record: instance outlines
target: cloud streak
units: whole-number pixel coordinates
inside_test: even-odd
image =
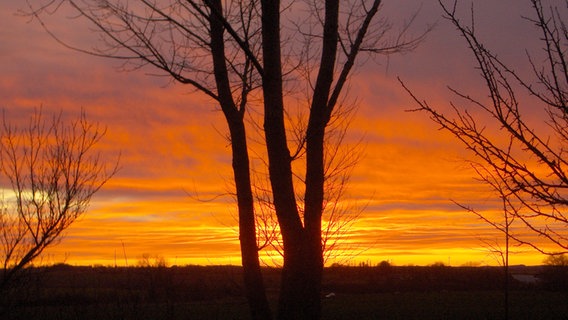
[[[172,84],[163,78],[148,76],[148,68],[130,72],[118,72],[119,62],[85,55],[65,49],[48,36],[38,24],[13,14],[20,6],[21,1],[9,0],[0,4],[0,107],[5,108],[11,121],[22,122],[36,108],[43,104],[44,111],[77,114],[84,108],[89,118],[107,127],[108,133],[100,148],[111,158],[121,153],[121,170],[93,200],[90,211],[68,230],[63,242],[49,251],[57,261],[66,256],[69,263],[85,264],[133,261],[144,253],[163,255],[171,263],[240,263],[233,201],[226,193],[231,191],[230,149],[222,116],[212,101],[180,85]],[[472,179],[475,175],[463,161],[468,156],[463,147],[429,121],[425,115],[404,111],[413,108],[413,103],[395,78],[400,77],[421,96],[445,109],[452,98],[446,86],[451,85],[473,94],[484,95],[465,44],[448,22],[440,17],[441,10],[435,5],[424,5],[417,21],[417,34],[425,24],[437,23],[437,27],[415,52],[369,63],[360,69],[351,83],[350,94],[357,98],[359,110],[351,126],[348,142],[363,140],[366,154],[353,173],[347,199],[367,206],[347,238],[361,249],[355,259],[377,261],[389,259],[400,264],[410,263],[425,264],[447,259],[450,255],[455,264],[485,258],[486,254],[481,251],[479,237],[498,237],[495,232],[455,205],[451,200],[485,210],[493,208],[492,197],[481,184]],[[528,14],[528,5],[509,0],[475,5],[482,39],[515,62],[523,61],[518,48],[534,45],[525,41],[532,28],[517,17]],[[87,34],[84,24],[74,28],[70,21],[51,20],[51,24],[58,32],[85,45],[91,45],[97,35]],[[419,1],[407,0],[384,5],[385,15],[402,21],[421,5]],[[524,254],[521,258],[538,264],[540,257]],[[464,2],[462,9],[470,9]],[[206,202],[197,199],[213,199]]]

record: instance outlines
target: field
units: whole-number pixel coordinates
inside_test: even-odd
[[[1,319],[228,319],[248,319],[248,308],[244,297],[239,267],[226,266],[208,267],[195,266],[163,268],[139,268],[73,267],[62,265],[53,267],[33,269],[28,273],[25,284],[4,297],[4,312]],[[333,292],[332,297],[323,298],[323,319],[504,319],[503,294],[500,288],[503,277],[500,268],[478,267],[336,267],[325,269],[323,296]],[[511,271],[538,279],[537,283],[522,283],[511,276],[510,319],[568,319],[568,288],[566,284],[566,269],[524,268]],[[276,303],[279,271],[275,269],[264,269],[270,299]]]

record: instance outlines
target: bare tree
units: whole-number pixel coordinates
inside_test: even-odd
[[[167,1],[141,0],[135,3],[117,0],[95,1],[54,0],[32,8],[33,15],[39,19],[43,13],[60,10],[67,4],[99,31],[104,42],[100,48],[75,48],[96,55],[121,59],[128,68],[155,67],[179,83],[187,84],[207,95],[219,105],[227,122],[232,150],[232,162],[238,209],[241,253],[247,295],[253,319],[268,319],[272,317],[266,296],[260,270],[255,221],[255,204],[252,190],[248,138],[244,117],[254,108],[261,110],[263,143],[266,150],[267,171],[270,183],[270,202],[274,207],[282,239],[284,255],[278,312],[279,319],[315,319],[320,317],[321,307],[320,294],[323,265],[322,242],[322,214],[324,209],[326,164],[326,130],[332,118],[350,75],[361,53],[388,54],[412,50],[424,36],[408,37],[408,24],[392,35],[393,27],[387,20],[376,18],[382,1],[292,1],[282,4],[278,1],[171,0]],[[288,137],[294,132],[286,118],[291,109],[289,100],[295,91],[303,94],[302,107],[307,118],[296,145]],[[293,170],[292,162],[299,159],[303,158],[300,173]],[[297,199],[297,188],[303,190],[303,207],[301,211]],[[302,187],[298,186],[295,176],[301,176]]]
[[[353,258],[362,250],[355,245],[349,243],[349,234],[364,208],[364,204],[346,201],[345,197],[347,192],[352,171],[362,157],[364,149],[360,142],[349,144],[344,141],[350,124],[356,108],[350,108],[340,105],[341,113],[334,114],[331,123],[326,130],[324,189],[324,197],[322,213],[322,251],[324,264],[332,261],[345,262]],[[266,249],[266,253],[272,264],[281,265],[279,261],[284,255],[282,238],[267,181],[261,179],[266,176],[261,173],[254,183],[254,190],[256,201],[259,205],[256,216],[257,224],[257,238],[259,250]],[[295,173],[296,195],[300,216],[304,215],[304,199],[303,199],[305,183],[302,179],[303,176]],[[296,161],[303,157],[298,154]]]
[[[0,248],[2,267],[0,289],[8,287],[15,280],[25,267],[30,265],[47,248],[57,243],[62,237],[65,230],[79,217],[85,212],[92,197],[116,172],[118,163],[108,166],[94,147],[104,136],[105,130],[98,125],[87,121],[84,112],[77,120],[67,123],[60,114],[47,121],[38,109],[31,117],[27,127],[10,123],[5,113],[0,138],[0,169],[4,191],[0,214]]]
[[[335,186],[328,182],[326,183],[330,188],[326,190],[322,219],[322,252],[324,265],[332,261],[344,263],[351,260],[363,251],[359,246],[349,243],[350,233],[352,226],[356,223],[365,206],[358,203],[346,203],[343,198],[348,186],[348,173],[345,173],[341,178],[346,180],[338,181],[334,181]],[[262,196],[256,194],[256,199],[259,204],[255,215],[256,219],[258,250],[260,251],[265,250],[265,253],[268,258],[267,265],[271,265],[282,266],[281,260],[284,255],[282,236],[275,212],[273,204],[269,203],[264,192]],[[300,215],[303,209],[302,200],[298,198]],[[327,194],[327,190],[331,190],[332,194]],[[255,184],[255,190],[258,190]]]
[[[568,200],[567,152],[568,142],[568,68],[566,53],[568,42],[568,32],[565,24],[567,12],[557,7],[544,8],[541,0],[530,0],[535,17],[526,19],[538,28],[544,54],[542,61],[527,52],[528,65],[532,68],[532,78],[528,79],[483,45],[476,32],[473,20],[469,26],[460,20],[456,12],[457,2],[450,6],[440,3],[446,17],[457,29],[468,45],[474,57],[490,99],[485,100],[451,89],[454,94],[475,109],[471,109],[451,103],[454,115],[443,114],[436,108],[417,98],[407,89],[419,106],[418,110],[427,112],[433,120],[460,140],[476,157],[478,175],[503,199],[503,209],[508,218],[504,224],[495,223],[491,218],[478,213],[482,219],[509,236],[511,240],[531,247],[545,254],[556,254],[568,252],[567,218]],[[531,99],[519,100],[520,93],[529,95]],[[513,232],[512,225],[516,225],[518,230],[522,228],[523,232]],[[544,116],[537,122],[538,111]]]
[[[466,205],[457,203],[460,207],[473,214],[481,220],[500,232],[502,237],[492,241],[483,239],[481,240],[488,251],[503,269],[503,298],[504,318],[509,320],[509,308],[510,286],[509,259],[511,252],[511,246],[517,243],[511,236],[516,218],[522,208],[518,203],[515,203],[514,198],[510,197],[510,192],[504,184],[499,176],[499,172],[495,172],[493,168],[484,166],[474,161],[470,163],[474,170],[483,182],[490,186],[496,197],[499,198],[501,218],[490,215]],[[507,152],[511,152],[510,146]]]

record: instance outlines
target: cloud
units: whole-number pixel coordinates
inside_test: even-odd
[[[83,109],[89,118],[107,128],[107,135],[98,147],[112,162],[120,152],[120,171],[93,199],[90,211],[69,229],[63,242],[49,251],[62,257],[69,252],[69,262],[90,263],[123,260],[123,249],[130,261],[143,253],[160,254],[171,260],[187,263],[240,263],[232,197],[225,195],[232,191],[230,147],[222,114],[214,102],[186,86],[172,83],[166,78],[147,75],[156,71],[149,68],[129,72],[119,71],[121,62],[86,55],[66,49],[49,37],[38,23],[12,14],[22,5],[20,1],[9,0],[0,4],[0,107],[6,108],[10,121],[24,122],[34,109],[42,104],[46,113],[63,112],[76,115]],[[493,234],[492,230],[456,206],[451,200],[485,210],[493,208],[492,197],[483,186],[472,179],[475,175],[462,161],[470,156],[449,134],[440,131],[424,114],[405,112],[416,105],[397,81],[398,76],[420,97],[446,111],[454,97],[447,90],[448,84],[485,99],[485,93],[467,45],[448,21],[441,18],[438,5],[421,5],[420,1],[406,0],[385,3],[383,16],[393,20],[395,31],[417,8],[421,10],[411,33],[420,34],[428,24],[437,23],[436,27],[416,50],[405,55],[369,60],[357,73],[350,83],[350,95],[359,107],[346,142],[353,144],[363,141],[365,155],[353,172],[346,201],[361,202],[366,208],[350,232],[350,240],[361,244],[365,251],[360,258],[405,260],[404,255],[427,264],[459,253],[466,260],[472,248],[479,247],[477,235]],[[529,14],[528,4],[508,1],[475,2],[478,32],[489,46],[518,66],[526,66],[522,48],[535,46],[526,39],[533,32],[530,24],[517,17]],[[86,24],[53,17],[46,22],[57,32],[72,42],[87,48],[97,45],[97,34],[89,31]],[[256,149],[252,157],[261,158],[264,152],[256,137],[249,142]],[[469,5],[464,2],[459,14],[469,19]],[[255,159],[255,168],[262,171],[259,160]],[[252,110],[248,117],[262,118]],[[196,199],[212,199],[205,203]]]

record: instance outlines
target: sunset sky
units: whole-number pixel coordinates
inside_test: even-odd
[[[87,213],[68,229],[62,242],[49,250],[43,260],[78,265],[132,265],[144,254],[163,256],[169,264],[240,264],[234,201],[227,193],[231,191],[230,147],[226,139],[227,131],[221,112],[211,100],[189,88],[152,75],[152,68],[125,72],[118,61],[95,57],[67,49],[48,36],[39,23],[17,13],[26,9],[24,0],[5,0],[0,3],[0,104],[10,121],[25,121],[36,107],[43,106],[44,113],[63,111],[76,116],[84,108],[89,119],[105,125],[108,131],[100,149],[111,161],[121,154],[120,171],[93,199]],[[437,0],[386,1],[380,15],[389,18],[397,28],[416,11],[420,11],[411,31],[417,35],[429,25],[437,24],[424,43],[414,51],[403,55],[370,59],[356,72],[350,85],[350,96],[357,100],[359,108],[351,126],[350,137],[354,141],[361,140],[365,148],[363,158],[354,171],[345,201],[365,207],[346,238],[356,255],[351,262],[388,260],[397,265],[425,265],[438,262],[454,265],[469,263],[496,264],[483,242],[500,239],[497,233],[473,215],[459,208],[454,201],[488,212],[498,213],[495,200],[486,187],[475,180],[475,174],[463,160],[469,156],[463,145],[435,125],[425,114],[404,111],[416,107],[398,82],[398,76],[420,97],[444,110],[457,98],[448,91],[448,85],[481,98],[487,95],[475,69],[472,56],[452,25],[443,18]],[[530,23],[519,17],[532,15],[529,0],[479,0],[474,4],[477,32],[485,43],[522,72],[529,71],[524,49],[539,52],[538,33]],[[88,47],[93,36],[83,21],[59,16],[47,19],[49,26],[57,34],[73,43]],[[524,248],[516,248],[510,263],[539,264],[544,257]],[[461,16],[469,20],[470,1],[460,1]]]

